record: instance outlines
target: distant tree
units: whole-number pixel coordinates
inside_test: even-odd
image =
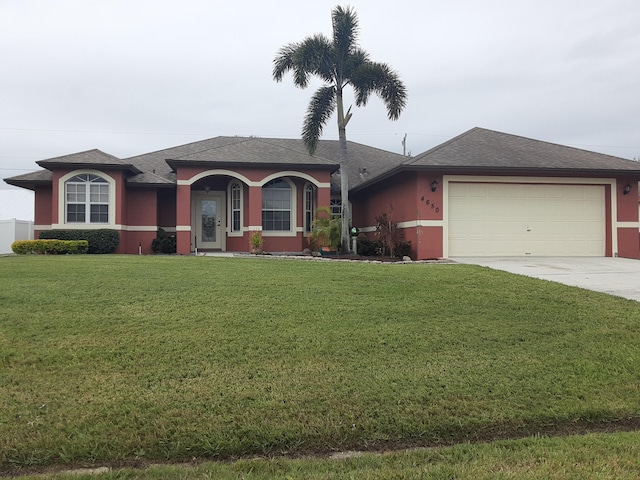
[[[324,127],[336,109],[339,138],[339,153],[341,188],[342,252],[349,251],[349,228],[348,175],[347,170],[348,158],[346,132],[346,127],[352,116],[351,107],[344,113],[343,90],[348,84],[353,88],[356,106],[365,106],[371,93],[375,93],[384,101],[390,121],[398,119],[405,105],[407,96],[406,89],[398,74],[385,64],[371,61],[368,54],[357,45],[358,19],[353,8],[336,6],[332,12],[333,35],[331,39],[321,34],[308,37],[297,43],[291,43],[281,48],[274,59],[273,78],[279,82],[287,72],[292,71],[295,87],[307,88],[311,76],[319,77],[325,83],[312,96],[303,125],[302,138],[310,154],[314,153]]]

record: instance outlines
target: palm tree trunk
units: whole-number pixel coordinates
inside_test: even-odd
[[[349,203],[348,194],[349,190],[348,181],[348,172],[347,165],[348,161],[346,131],[346,125],[349,119],[345,119],[342,92],[342,88],[337,88],[336,94],[339,137],[339,157],[341,186],[341,253],[347,253],[350,251],[349,240]]]

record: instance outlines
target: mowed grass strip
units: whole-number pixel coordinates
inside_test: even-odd
[[[194,257],[78,256],[0,257],[0,465],[5,472],[19,467],[148,461],[180,461],[190,459],[431,445],[582,429],[605,422],[637,423],[640,415],[640,308],[638,303],[556,284],[466,265],[395,265]]]
[[[217,479],[221,480],[242,479],[252,480],[285,479],[325,480],[330,479],[422,479],[493,480],[497,479],[532,480],[637,480],[640,476],[640,432],[619,432],[615,433],[548,438],[539,437],[479,444],[458,444],[454,446],[392,452],[379,454],[347,452],[334,459],[305,457],[292,459],[282,458],[255,458],[229,462],[197,462],[179,465],[154,465],[138,468],[99,468],[92,471],[78,470],[57,473],[49,472],[45,477],[57,480],[116,480]],[[20,476],[18,480],[42,480],[42,475]]]

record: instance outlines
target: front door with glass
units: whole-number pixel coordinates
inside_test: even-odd
[[[224,194],[220,192],[211,192],[204,194],[199,194],[195,195],[194,210],[195,230],[194,247],[198,249],[225,249],[225,243],[224,241],[225,223]]]

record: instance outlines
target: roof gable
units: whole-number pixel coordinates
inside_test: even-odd
[[[66,167],[88,167],[113,168],[130,170],[134,173],[140,173],[133,165],[114,156],[101,151],[97,149],[93,149],[85,151],[43,160],[36,162],[40,166],[49,170],[53,168]]]

